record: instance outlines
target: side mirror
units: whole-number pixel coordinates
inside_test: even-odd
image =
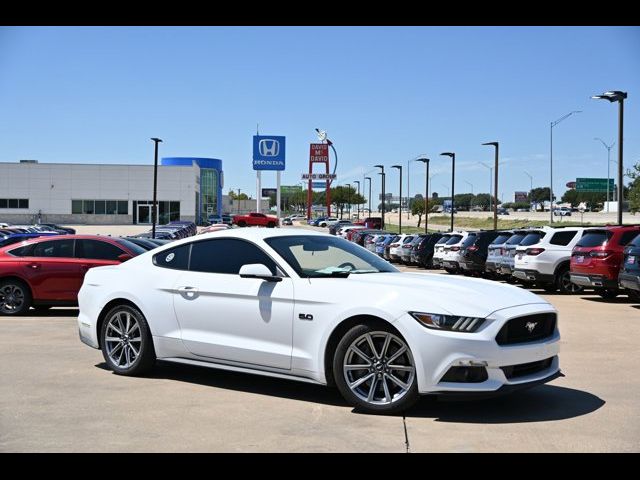
[[[270,282],[278,282],[283,281],[281,277],[273,275],[269,269],[263,264],[245,264],[240,269],[239,274],[241,278],[250,278],[261,279]]]
[[[132,258],[134,258],[130,255],[125,253],[120,255],[117,258],[121,263],[131,259]]]

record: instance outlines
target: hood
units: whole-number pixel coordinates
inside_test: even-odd
[[[440,274],[402,273],[381,273],[379,274],[353,274],[346,279],[349,283],[348,291],[352,299],[356,291],[363,292],[363,297],[369,304],[373,303],[382,306],[386,303],[401,312],[414,311],[484,317],[498,310],[528,304],[550,304],[537,295],[518,287],[481,279],[449,276]]]

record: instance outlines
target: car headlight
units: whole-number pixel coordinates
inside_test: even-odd
[[[409,314],[424,326],[428,328],[439,330],[459,332],[470,333],[477,331],[480,326],[485,322],[484,318],[440,314],[417,312],[409,312]]]

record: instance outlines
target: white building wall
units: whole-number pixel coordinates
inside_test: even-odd
[[[72,200],[90,199],[97,200],[129,200],[129,215],[122,215],[117,217],[128,217],[126,224],[132,222],[133,200],[153,200],[153,166],[131,165],[102,165],[27,163],[0,163],[0,198],[29,198],[29,209],[0,209],[0,219],[13,217],[17,215],[31,217],[40,211],[45,216],[72,215]],[[179,201],[181,217],[185,219],[193,219],[195,215],[195,192],[198,187],[199,167],[195,166],[158,166],[158,201]],[[115,217],[95,215],[92,217]]]

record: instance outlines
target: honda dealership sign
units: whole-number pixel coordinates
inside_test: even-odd
[[[253,170],[274,170],[278,171],[285,170],[285,136],[259,136],[257,135],[253,137]]]

